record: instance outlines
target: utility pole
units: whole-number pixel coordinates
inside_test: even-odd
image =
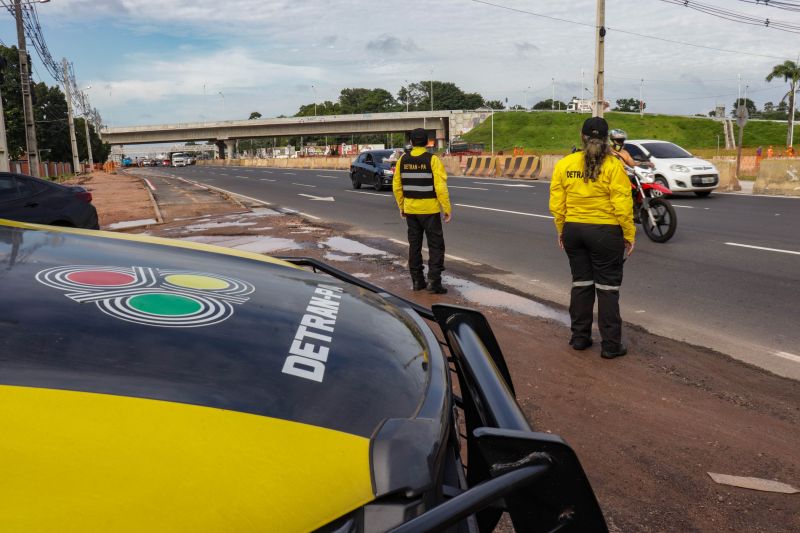
[[[23,24],[21,0],[14,0],[14,4],[20,65],[21,90],[23,98],[23,108],[25,125],[26,145],[26,150],[28,159],[30,176],[40,177],[38,150],[35,127],[35,117],[34,117],[30,83],[30,69],[26,47],[26,43]]]
[[[604,117],[604,39],[606,34],[605,23],[605,0],[597,0],[596,26],[597,32],[595,70],[595,84],[594,91],[595,103],[593,116],[600,117]]]
[[[643,90],[644,80],[642,79],[641,78],[640,91],[639,105],[640,109],[640,117],[643,117],[644,111],[643,113],[644,108],[643,97]]]
[[[62,62],[64,81],[65,93],[67,105],[69,130],[70,139],[73,163],[73,173],[78,174],[80,167],[80,162],[78,152],[74,123],[72,103],[72,98],[68,65],[67,59],[63,57]]]
[[[89,172],[93,172],[93,156],[92,152],[90,132],[89,125],[89,120],[88,116],[84,116],[84,121],[86,137],[87,149]]]
[[[9,172],[10,168],[7,143],[2,96],[0,93],[0,172]],[[6,64],[4,59],[0,58],[0,78],[2,78],[2,71],[5,71]]]
[[[551,106],[551,110],[552,112],[555,108],[555,79],[551,77],[552,83],[552,89]]]

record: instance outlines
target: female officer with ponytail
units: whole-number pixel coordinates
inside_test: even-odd
[[[583,150],[567,156],[556,164],[551,181],[550,206],[558,233],[558,244],[568,255],[573,280],[570,304],[571,329],[572,333],[570,343],[575,350],[584,350],[592,345],[591,335],[595,292],[598,300],[598,324],[602,339],[601,356],[610,359],[624,355],[628,352],[621,339],[621,319],[619,309],[619,293],[623,271],[623,258],[633,252],[635,232],[630,182],[621,163],[612,155],[608,141],[608,124],[603,118],[593,117],[585,121],[582,128]]]

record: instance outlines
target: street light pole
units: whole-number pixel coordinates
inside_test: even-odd
[[[314,85],[311,86],[311,87],[314,94],[314,115],[316,118],[317,114],[317,104],[316,99],[317,101],[317,96],[316,89]]]
[[[552,112],[555,108],[555,79],[551,77],[552,83],[552,89],[551,106],[551,110]]]
[[[606,34],[605,21],[605,0],[597,0],[596,25],[597,34],[596,49],[595,72],[595,92],[594,90],[595,102],[593,116],[600,117],[604,117],[604,39]]]
[[[433,69],[431,69],[430,93],[431,109],[432,112],[434,109],[434,105],[433,84]]]
[[[31,94],[30,79],[30,69],[27,53],[22,14],[21,0],[14,0],[14,5],[20,63],[20,68],[21,90],[23,98],[23,109],[25,126],[26,146],[30,175],[36,177],[40,177],[38,150],[35,127],[35,118],[33,112],[33,106]]]
[[[406,94],[405,92],[406,108],[406,112],[409,112],[409,107],[410,91],[409,89],[410,85],[408,81],[409,80],[404,80],[405,84],[405,88]]]

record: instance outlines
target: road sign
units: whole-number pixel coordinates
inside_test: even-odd
[[[739,128],[743,128],[747,122],[749,118],[749,113],[746,106],[740,105],[737,110],[736,117],[737,115],[737,124]]]

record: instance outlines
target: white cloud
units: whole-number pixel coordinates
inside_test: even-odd
[[[587,86],[592,87],[595,0],[544,3],[525,0],[492,0],[499,4],[583,23],[590,27],[563,23],[464,0],[438,0],[410,10],[408,2],[357,0],[326,1],[194,0],[60,0],[38,8],[45,28],[82,24],[89,40],[93,25],[114,25],[127,54],[124,64],[106,70],[103,78],[91,82],[96,86],[110,85],[111,93],[99,90],[91,97],[102,113],[138,120],[145,112],[125,109],[136,105],[161,106],[158,112],[148,111],[167,120],[198,117],[203,109],[202,86],[206,83],[208,100],[221,89],[226,96],[224,114],[233,118],[257,109],[266,115],[292,112],[313,98],[310,86],[315,85],[318,100],[335,99],[342,87],[383,87],[394,92],[404,83],[433,76],[494,99],[509,98],[509,103],[523,103],[523,88],[534,86],[527,94],[528,102],[551,97],[553,77],[556,81],[556,98],[566,100],[580,92],[581,69]],[[716,94],[727,105],[730,93],[736,93],[739,73],[757,101],[778,100],[785,90],[781,83],[766,84],[763,77],[778,60],[696,48],[619,33],[617,29],[745,52],[795,58],[796,35],[724,21],[677,6],[651,0],[608,0],[606,51],[607,92],[611,99],[637,96],[641,77],[645,79],[645,96],[651,110],[692,113],[712,109]],[[138,55],[132,33],[183,39],[184,45],[155,54]],[[797,21],[794,13],[737,2],[736,10]],[[71,57],[80,73],[81,61],[92,61],[91,57]],[[221,101],[209,114],[222,119]]]

